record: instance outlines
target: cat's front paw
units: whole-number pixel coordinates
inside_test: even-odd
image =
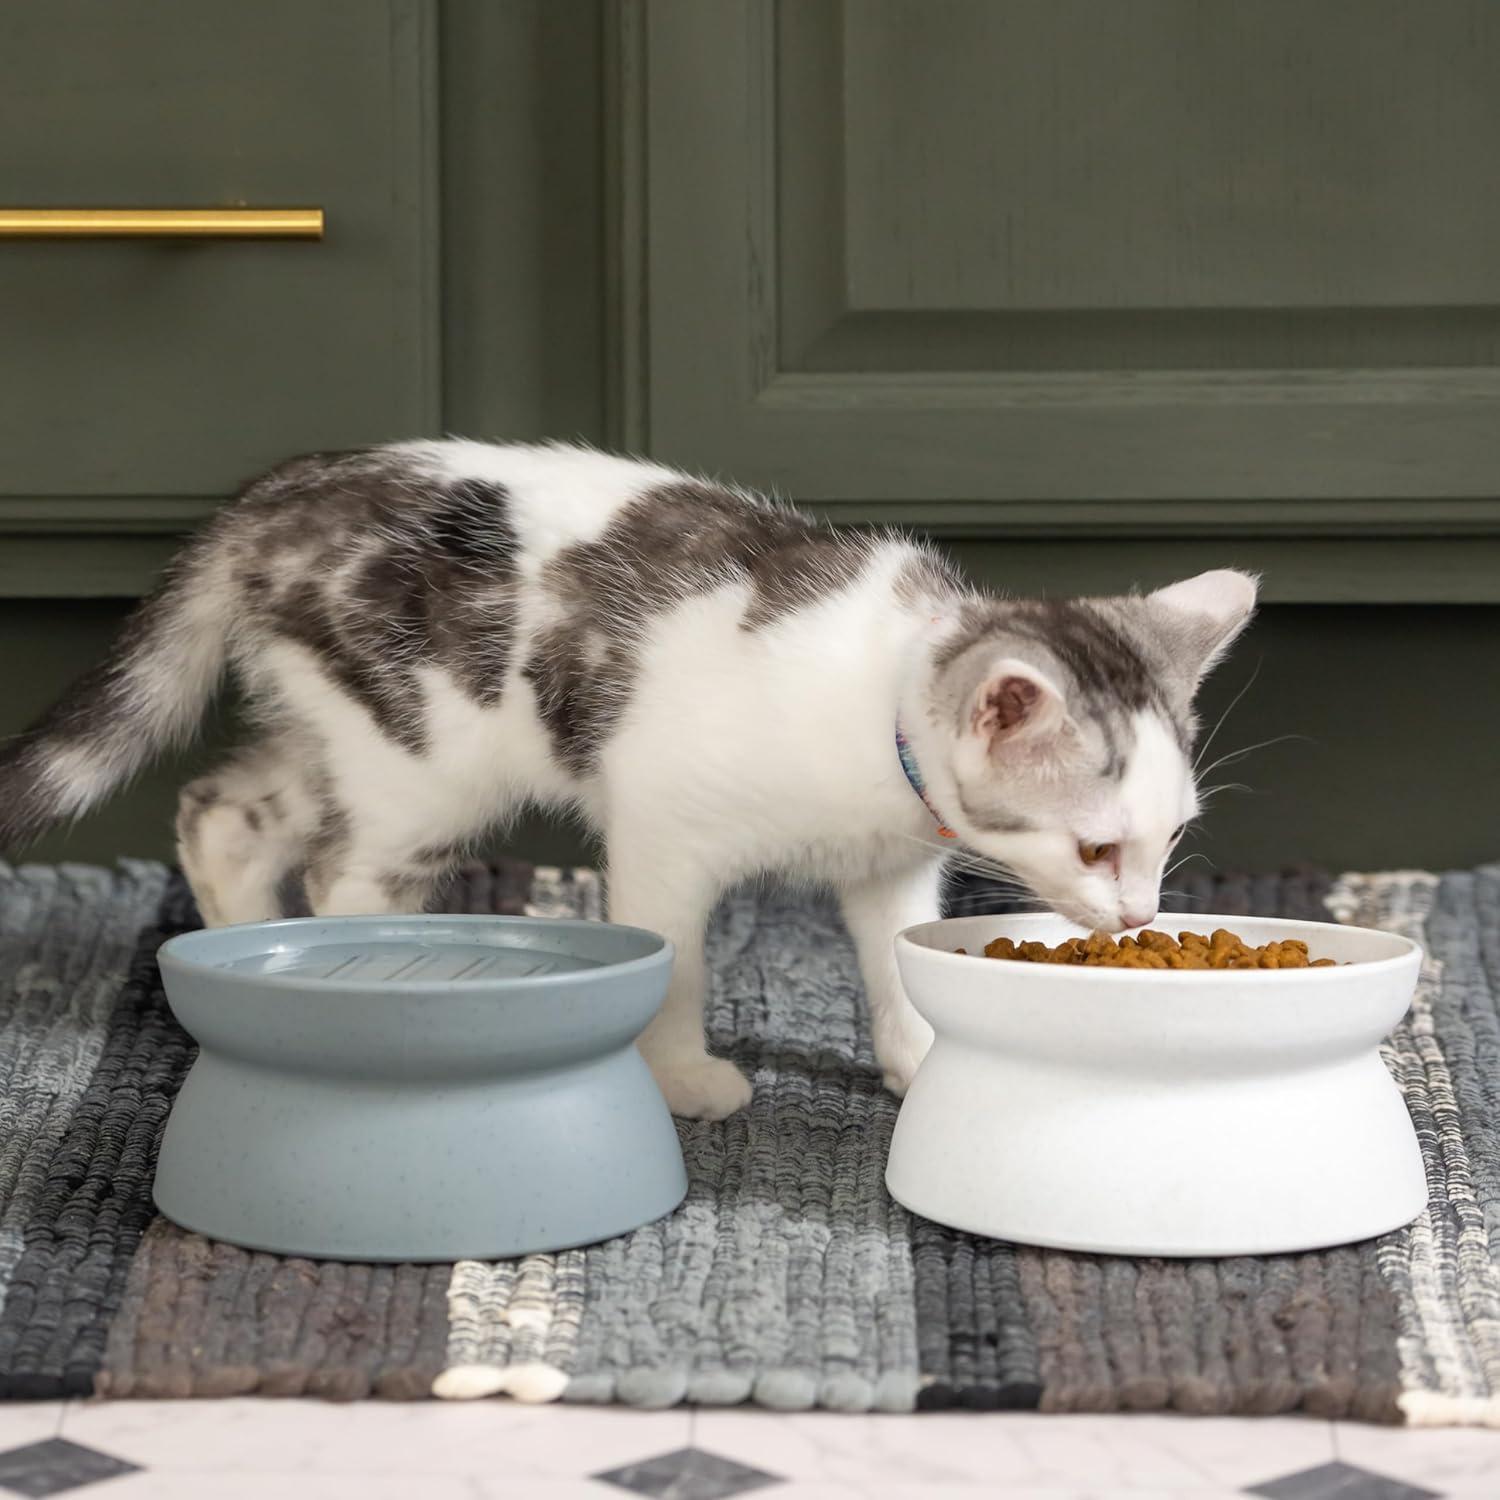
[[[876,1053],[885,1087],[898,1097],[904,1097],[918,1068],[931,1046],[934,1034],[931,1026],[914,1013],[906,1023],[898,1027],[877,1030],[874,1039]]]
[[[653,1073],[673,1115],[683,1118],[713,1120],[723,1119],[748,1104],[752,1096],[751,1084],[731,1062],[703,1054],[691,1058],[651,1063]]]

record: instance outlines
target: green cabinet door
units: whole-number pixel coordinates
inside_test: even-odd
[[[1500,517],[1500,93],[1500,9],[1486,0],[1269,0],[1249,6],[1230,0],[816,0],[644,0],[623,12],[616,36],[626,435],[657,454],[779,488],[837,518],[910,520],[956,536],[1055,539],[1345,538],[1388,545],[1378,561],[1396,598],[1405,539],[1441,540],[1446,561],[1423,567],[1465,597],[1494,597]],[[1381,596],[1333,582],[1330,595]]]
[[[0,589],[13,593],[134,592],[147,582],[173,534],[194,523],[250,474],[288,454],[433,431],[438,422],[436,15],[428,0],[50,0],[0,11],[0,207],[322,207],[327,223],[323,240],[0,240]]]

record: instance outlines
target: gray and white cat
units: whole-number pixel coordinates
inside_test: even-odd
[[[1190,758],[1196,685],[1253,613],[1255,582],[1237,571],[1210,572],[1147,595],[1049,602],[992,598],[965,586],[930,550],[900,536],[835,533],[765,500],[666,468],[577,447],[426,441],[294,459],[254,482],[182,554],[127,628],[113,657],[0,755],[0,845],[91,808],[157,753],[192,734],[226,669],[240,678],[261,730],[252,746],[181,793],[179,853],[208,923],[270,918],[287,875],[300,870],[316,914],[418,910],[463,849],[527,803],[572,806],[606,839],[611,917],[666,933],[679,953],[669,996],[641,1046],[676,1113],[716,1119],[746,1103],[750,1084],[703,1043],[704,923],[725,887],[765,871],[834,885],[862,963],[877,1054],[889,1087],[904,1090],[932,1037],[899,988],[892,934],[938,913],[941,864],[957,844],[1004,865],[1054,908],[1086,926],[1116,930],[1154,918],[1164,860],[1197,805]]]

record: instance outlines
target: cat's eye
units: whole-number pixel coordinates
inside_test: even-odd
[[[1115,856],[1118,846],[1113,843],[1093,843],[1081,842],[1078,847],[1079,856],[1083,863],[1091,866],[1110,860]]]

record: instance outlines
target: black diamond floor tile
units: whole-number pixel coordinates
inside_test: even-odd
[[[782,1482],[778,1477],[695,1448],[686,1448],[593,1476],[597,1479],[655,1500],[721,1500]]]
[[[1341,1462],[1332,1462],[1251,1487],[1247,1493],[1269,1500],[1438,1500],[1438,1493]]]
[[[28,1497],[45,1497],[63,1493],[110,1478],[137,1471],[138,1466],[59,1437],[0,1452],[0,1489]]]

